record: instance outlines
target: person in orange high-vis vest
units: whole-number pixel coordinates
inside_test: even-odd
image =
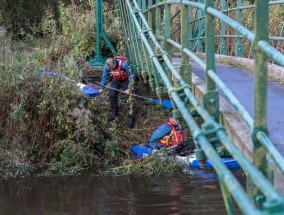
[[[182,130],[178,128],[178,122],[174,117],[170,117],[168,121],[167,121],[156,129],[151,136],[148,144],[146,144],[146,147],[148,147],[154,150],[158,149],[161,147],[171,147],[179,144],[183,142],[184,140],[184,134]]]
[[[102,89],[98,90],[102,93],[109,79],[111,79],[110,86],[110,88],[114,88],[109,90],[109,96],[111,110],[111,113],[109,117],[109,121],[115,120],[117,118],[119,109],[118,104],[118,94],[119,92],[115,90],[114,89],[123,90],[127,96],[128,94],[129,96],[129,80],[130,76],[133,80],[134,78],[133,74],[132,76],[128,67],[127,60],[125,57],[121,56],[116,56],[118,57],[107,59],[106,64],[103,69],[102,79],[101,83]],[[132,128],[134,127],[135,117],[136,116],[132,115],[130,116],[129,117],[129,127]]]

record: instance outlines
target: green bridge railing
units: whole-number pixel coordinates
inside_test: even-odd
[[[255,5],[241,6],[242,0],[237,0],[237,8],[233,9],[226,8],[226,0],[217,1],[209,0],[202,1],[174,0],[115,0],[121,16],[128,56],[131,66],[142,80],[150,85],[159,97],[168,92],[174,107],[173,113],[176,118],[183,118],[190,129],[196,145],[196,159],[203,160],[209,158],[217,173],[228,214],[234,214],[232,197],[244,214],[284,214],[284,202],[282,197],[275,189],[269,175],[270,164],[267,160],[268,153],[280,170],[284,175],[284,159],[269,140],[267,129],[267,66],[268,58],[282,66],[284,65],[284,56],[269,44],[268,24],[269,12],[269,4],[280,4],[284,1],[255,0]],[[236,56],[243,56],[241,39],[245,39],[251,43],[254,52],[255,68],[255,81],[254,114],[253,119],[250,115],[217,75],[215,65],[215,39],[220,38],[220,46],[219,50],[221,54],[226,54],[227,47],[225,39],[231,36],[225,34],[226,26],[232,29],[237,33],[232,37],[236,38],[235,51]],[[248,160],[228,136],[223,125],[219,121],[220,110],[219,105],[219,94],[217,85],[251,129],[253,145],[253,164]],[[192,73],[189,59],[194,61],[203,68],[206,76],[206,91],[202,105],[195,96],[192,87]],[[222,162],[220,156],[225,156],[228,152],[235,158],[246,173],[249,184],[246,192],[234,176]],[[241,24],[241,11],[245,8],[255,8],[255,17],[254,34]],[[182,64],[179,72],[172,63],[173,49],[180,51]],[[202,51],[204,46],[206,62],[197,57],[193,51]],[[237,22],[229,17],[225,13],[231,10],[237,10]],[[221,23],[221,35],[215,35],[215,20]],[[197,114],[202,117],[203,123],[200,127],[193,117]],[[172,22],[179,17],[180,26],[171,30]],[[221,3],[221,11],[217,10],[214,2]],[[178,31],[180,35],[176,40],[172,38]],[[180,8],[172,15],[173,7]],[[172,76],[176,81],[172,82]],[[273,38],[282,40],[284,38]]]

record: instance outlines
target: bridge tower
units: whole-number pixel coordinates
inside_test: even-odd
[[[96,55],[89,60],[89,65],[91,66],[91,70],[83,71],[80,75],[82,79],[88,78],[99,79],[101,76],[103,68],[105,64],[106,59],[103,55],[102,57],[101,46],[101,38],[102,38],[114,56],[118,54],[116,50],[112,44],[104,30],[103,23],[104,22],[103,17],[103,0],[94,0],[94,4],[96,5],[96,29],[96,33],[95,31],[96,37]]]

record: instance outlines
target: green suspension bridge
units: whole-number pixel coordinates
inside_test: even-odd
[[[148,83],[160,99],[166,93],[170,98],[173,105],[173,113],[175,118],[179,119],[183,118],[190,130],[196,146],[196,156],[198,160],[210,159],[217,174],[228,214],[235,214],[234,201],[244,214],[284,214],[284,114],[283,102],[284,88],[282,83],[282,94],[277,92],[268,79],[271,69],[269,62],[273,62],[279,70],[279,75],[284,78],[284,55],[278,50],[283,39],[283,23],[278,36],[269,36],[269,8],[276,5],[283,5],[284,1],[255,0],[245,6],[242,0],[231,1],[227,0],[198,0],[194,1],[182,0],[115,0],[116,7],[120,15],[126,47],[126,53],[132,69],[144,83]],[[103,13],[102,0],[96,0],[96,55],[90,62],[92,66],[101,69],[105,62],[101,52],[100,39],[102,37],[112,53],[118,55],[103,29]],[[236,159],[246,174],[248,186],[244,189],[230,171],[222,162],[220,157],[229,154]],[[253,72],[253,78],[246,72],[239,73],[232,67],[216,64],[217,60],[242,63],[247,66],[251,64]],[[243,13],[246,9],[254,12],[254,21],[253,32],[243,26]],[[268,118],[268,106],[270,102],[268,95],[273,95],[275,106],[272,119]],[[201,126],[195,121],[197,115],[204,120]],[[231,8],[227,5],[233,2],[236,7]],[[273,41],[277,45],[272,46],[269,41]],[[250,50],[245,53],[244,49]]]

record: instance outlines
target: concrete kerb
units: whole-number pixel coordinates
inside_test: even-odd
[[[230,138],[236,145],[243,154],[252,162],[253,143],[251,139],[251,130],[245,122],[239,115],[237,112],[224,98],[220,97],[220,114],[221,112],[220,120],[221,124],[223,124],[226,129],[226,132]],[[192,76],[193,89],[194,94],[201,104],[203,103],[203,97],[206,91],[205,82],[193,73]],[[274,171],[273,177],[274,179],[274,187],[278,190],[280,194],[284,196],[284,177],[281,173],[277,166],[272,162],[272,164]]]
[[[225,127],[228,135],[249,160],[252,160],[252,154],[253,144],[251,138],[251,133],[250,129],[243,119],[241,118],[237,112],[224,98],[220,97],[220,111],[221,115],[220,117],[220,121]],[[193,89],[194,94],[201,104],[203,104],[203,98],[206,91],[206,89],[205,82],[193,73],[192,75]]]
[[[248,159],[252,160],[252,156],[253,144],[251,138],[251,131],[249,127],[237,112],[224,98],[220,97],[220,112],[221,114],[220,118],[220,122],[225,126],[228,136],[235,142],[238,147],[245,155]],[[203,104],[203,97],[206,91],[206,87],[205,82],[193,73],[192,74],[192,81],[193,85],[192,90],[194,94],[201,104]],[[175,54],[174,57],[180,57],[179,54]],[[177,65],[174,61],[173,63],[177,68]],[[204,58],[204,53],[203,56]]]
[[[223,63],[236,66],[241,67],[248,70],[253,71],[254,65],[254,59],[243,58],[232,56],[223,55],[215,54],[215,58],[218,63]],[[268,64],[268,76],[279,81],[284,82],[284,68],[280,66],[273,64]],[[195,53],[197,56],[203,59],[205,58],[205,53]]]

